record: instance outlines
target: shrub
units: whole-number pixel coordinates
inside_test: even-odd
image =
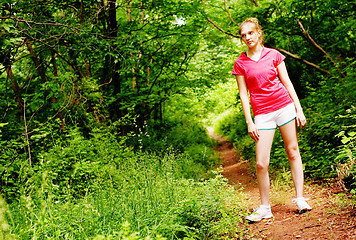
[[[341,140],[342,144],[339,149],[337,158],[338,162],[336,167],[336,171],[338,175],[338,178],[340,186],[345,189],[351,190],[354,196],[356,196],[356,133],[355,129],[356,125],[353,124],[348,126],[344,126],[342,131],[336,136],[342,139]],[[338,116],[341,118],[351,118],[355,123],[356,117],[355,112],[356,108],[352,107],[346,111],[346,115]]]
[[[335,178],[337,175],[335,168],[338,163],[337,157],[339,149],[342,144],[341,139],[337,136],[342,129],[346,126],[350,126],[354,124],[352,118],[339,117],[345,115],[346,111],[353,108],[353,104],[356,100],[354,92],[356,91],[355,76],[350,71],[346,79],[331,78],[324,82],[321,82],[319,90],[312,93],[304,99],[302,103],[308,122],[307,126],[300,132],[300,146],[303,159],[305,165],[305,171],[306,175],[315,179]]]
[[[203,238],[207,236],[217,239],[226,235],[243,234],[241,222],[246,209],[240,192],[232,188],[220,174],[215,173],[215,177],[202,182],[185,178],[188,168],[194,176],[195,162],[185,154],[178,154],[172,150],[163,156],[152,154],[134,152],[116,142],[111,135],[104,132],[96,132],[91,139],[84,139],[74,130],[70,135],[67,145],[58,145],[41,155],[41,160],[33,177],[27,182],[18,202],[13,202],[10,206],[13,217],[12,228],[14,233],[22,239],[42,239],[51,238],[78,239],[97,238],[114,239],[124,235],[128,239],[142,239],[148,237],[152,239],[173,238]]]
[[[198,178],[203,176],[210,169],[215,167],[219,160],[214,154],[212,147],[214,146],[214,141],[210,139],[201,121],[189,119],[188,117],[175,122],[167,120],[163,123],[157,122],[152,122],[144,129],[139,130],[137,134],[129,142],[135,141],[136,145],[140,145],[141,147],[140,151],[146,151],[158,154],[164,155],[168,150],[173,149],[178,153],[184,153],[195,162],[196,172]],[[139,146],[134,149],[139,149]]]

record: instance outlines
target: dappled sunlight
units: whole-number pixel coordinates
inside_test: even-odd
[[[348,0],[326,1],[282,0],[278,1],[262,0],[256,1],[126,0],[104,1],[92,0],[40,1],[26,0],[16,1],[6,0],[0,2],[0,191],[0,234],[5,239],[126,239],[130,240],[145,239],[165,240],[190,239],[252,239],[256,238],[355,239],[356,170],[355,163],[356,78],[355,69],[354,3]],[[246,49],[239,35],[239,25],[248,16],[258,17],[265,32],[265,46],[276,50],[286,56],[285,62],[308,123],[298,134],[306,182],[311,183],[305,189],[314,210],[302,216],[292,211],[290,200],[293,189],[281,135],[277,131],[272,148],[270,164],[273,210],[277,212],[274,219],[250,226],[244,219],[259,198],[255,176],[255,142],[248,135],[246,122],[241,106],[238,87],[232,71],[235,61]]]

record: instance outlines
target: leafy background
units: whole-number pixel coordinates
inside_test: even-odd
[[[1,235],[9,239],[188,239],[235,238],[247,235],[242,219],[247,212],[242,190],[232,189],[219,172],[219,161],[212,148],[217,144],[207,136],[206,127],[211,126],[217,132],[228,137],[244,159],[254,162],[254,143],[248,136],[235,81],[231,73],[233,62],[245,48],[238,38],[238,23],[249,17],[258,17],[266,34],[266,46],[277,48],[287,57],[286,64],[308,120],[308,126],[298,132],[307,181],[337,182],[348,192],[355,194],[356,185],[355,158],[355,3],[347,0],[293,1],[215,0],[202,2],[193,0],[106,1],[84,0],[59,1],[3,0],[1,4],[0,39],[0,127]],[[281,137],[276,134],[271,161],[272,178],[283,179],[289,172]]]

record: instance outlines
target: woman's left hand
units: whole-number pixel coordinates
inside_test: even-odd
[[[297,126],[301,128],[305,126],[307,122],[306,119],[305,115],[304,115],[303,111],[297,111],[297,117],[296,122],[297,120]]]

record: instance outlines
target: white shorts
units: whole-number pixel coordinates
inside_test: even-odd
[[[275,129],[288,123],[296,118],[296,111],[294,103],[292,103],[280,109],[270,113],[264,114],[262,114],[255,116],[255,124],[258,130],[266,130]]]

